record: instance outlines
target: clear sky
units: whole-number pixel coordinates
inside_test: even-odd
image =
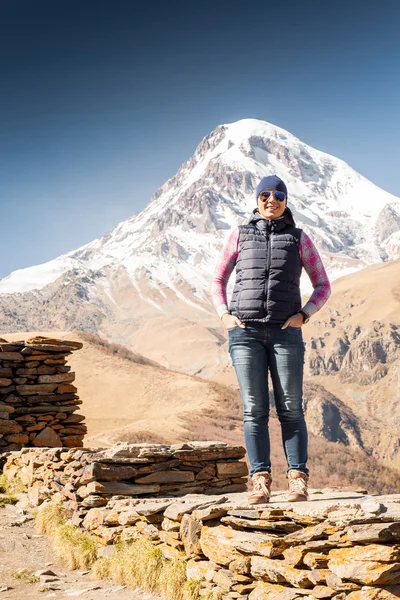
[[[310,145],[341,158],[378,185],[400,197],[400,35],[400,1],[338,0],[329,3],[322,0],[215,0],[211,2],[107,0],[0,0],[0,200],[2,232],[0,238],[0,278],[16,269],[44,262],[101,236],[118,223],[145,207],[154,191],[178,170],[179,166],[192,155],[200,140],[217,126],[244,118],[259,118],[285,128]]]

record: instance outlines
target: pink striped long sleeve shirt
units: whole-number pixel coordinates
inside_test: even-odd
[[[299,247],[302,264],[309,277],[313,287],[313,292],[307,303],[302,308],[311,316],[321,309],[328,299],[331,293],[330,283],[318,251],[309,236],[303,230],[300,239],[300,247]],[[227,285],[231,274],[234,270],[238,255],[239,228],[236,226],[231,231],[222,249],[215,267],[210,289],[210,297],[219,317],[228,312],[229,312],[227,300]]]

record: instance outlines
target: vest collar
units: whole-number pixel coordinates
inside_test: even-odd
[[[268,219],[262,216],[259,212],[257,207],[252,211],[252,215],[249,220],[247,224],[254,223],[257,228],[263,231],[269,230],[270,231],[280,231],[292,224],[288,215],[284,214],[280,217],[276,219]]]

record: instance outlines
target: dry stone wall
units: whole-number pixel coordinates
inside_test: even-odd
[[[217,442],[195,442],[187,444],[165,445],[119,443],[109,449],[57,448],[29,449],[8,453],[4,471],[10,478],[17,474],[28,487],[31,501],[38,505],[58,492],[63,496],[64,508],[76,511],[85,511],[92,507],[105,505],[113,496],[117,496],[176,497],[191,493],[218,494],[222,490],[226,493],[245,491],[248,471],[246,463],[242,460],[245,454],[245,448]]]
[[[120,444],[108,450],[25,449],[9,453],[4,471],[11,477],[19,475],[33,504],[38,505],[49,501],[62,503],[72,523],[98,537],[100,556],[110,556],[119,541],[129,542],[144,537],[156,544],[167,559],[185,560],[187,578],[201,581],[200,598],[214,593],[214,598],[248,600],[345,599],[353,600],[394,599],[400,596],[400,495],[372,496],[360,491],[343,491],[338,489],[310,490],[310,502],[286,503],[286,492],[273,492],[270,504],[255,507],[247,504],[247,493],[231,491],[233,485],[242,486],[245,472],[244,450],[221,443],[193,443],[168,446],[146,444]],[[166,474],[192,472],[191,481],[166,480]],[[146,491],[143,486],[159,486]],[[242,483],[232,482],[239,477]]]
[[[67,358],[72,352],[82,348],[82,343],[67,341],[38,336],[24,341],[10,342],[0,337],[0,455],[5,452],[29,446],[50,447],[82,447],[83,438],[87,430],[83,416],[76,413],[81,403],[76,388],[73,384],[76,374],[70,371],[71,367],[67,365]]]

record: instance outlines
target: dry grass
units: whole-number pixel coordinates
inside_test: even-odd
[[[9,484],[8,479],[4,473],[3,472],[0,476],[0,493],[8,493],[9,489]]]
[[[96,537],[88,533],[82,531],[78,528],[70,524],[66,523],[66,517],[60,505],[48,503],[45,507],[37,509],[35,517],[38,531],[47,534],[52,538],[54,549],[57,555],[66,565],[70,569],[86,569],[91,566],[97,557],[98,542]]]
[[[22,581],[25,583],[35,583],[39,582],[40,578],[34,575],[32,570],[24,568],[21,568],[11,573],[11,577],[18,580]]]
[[[124,346],[119,344],[111,343],[104,339],[94,335],[79,330],[79,335],[82,341],[95,345],[106,354],[111,355],[116,355],[124,359],[128,360],[137,364],[153,366],[157,367],[161,369],[166,369],[161,365],[145,357],[140,354],[132,352]]]
[[[167,560],[159,548],[150,541],[144,538],[140,538],[130,543],[121,543],[116,545],[113,553],[110,557],[98,559],[93,565],[93,577],[100,579],[111,579],[120,584],[125,584],[132,588],[139,587],[148,592],[158,592],[165,598],[169,600],[197,600],[200,583],[196,580],[186,580],[186,562],[182,560]]]
[[[67,518],[61,506],[53,503],[48,503],[36,511],[35,517],[37,528],[40,533],[45,533],[51,537],[57,556],[71,569],[83,569],[92,568],[92,577],[104,580],[108,580],[134,588],[138,587],[148,592],[157,592],[161,594],[168,600],[198,600],[200,583],[196,580],[186,580],[186,562],[182,560],[167,560],[157,546],[143,537],[130,543],[116,543],[114,553],[109,557],[97,558],[97,552],[99,545],[97,538],[91,534],[67,523]],[[214,596],[210,596],[210,600],[217,600]]]
[[[0,508],[2,508],[8,504],[15,504],[18,502],[18,498],[14,494],[21,490],[21,486],[22,482],[16,477],[11,483],[3,472],[0,476],[0,494],[2,494],[0,497]]]
[[[0,508],[4,508],[6,506],[4,505],[15,504],[18,502],[18,498],[12,495],[7,495],[5,496],[0,496]]]

